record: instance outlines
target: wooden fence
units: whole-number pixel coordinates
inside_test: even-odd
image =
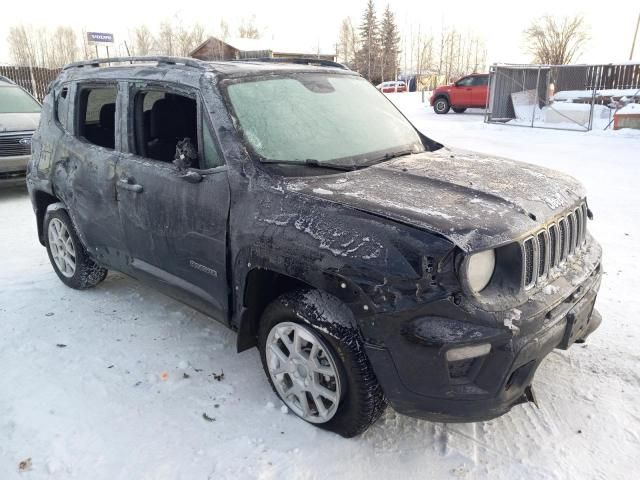
[[[0,75],[8,78],[16,83],[32,94],[38,101],[42,102],[46,94],[49,83],[55,79],[59,73],[61,69],[52,69],[35,67],[0,66]]]

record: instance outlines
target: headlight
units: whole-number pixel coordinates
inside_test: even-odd
[[[495,267],[495,250],[487,250],[467,257],[465,263],[465,272],[466,280],[470,288],[476,293],[482,291],[488,284],[493,274]]]

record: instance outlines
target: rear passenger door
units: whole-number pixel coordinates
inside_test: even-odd
[[[123,154],[116,170],[116,187],[120,216],[129,254],[130,269],[133,275],[153,282],[168,293],[221,320],[226,319],[228,308],[228,291],[226,265],[226,240],[229,203],[229,189],[226,167],[220,153],[207,115],[203,113],[200,98],[196,91],[172,85],[146,83],[140,86],[133,85],[129,88],[127,101],[129,114],[127,124],[128,153]],[[190,138],[190,146],[197,154],[190,170],[179,169],[173,162],[178,141]]]
[[[52,176],[55,193],[64,203],[87,250],[101,262],[117,267],[125,243],[115,197],[115,170],[119,158],[116,116],[118,112],[119,86],[117,82],[92,82],[64,84],[54,92],[55,124],[63,134],[56,143],[53,153],[54,162]]]

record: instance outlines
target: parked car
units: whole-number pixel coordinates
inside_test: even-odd
[[[461,78],[453,84],[445,86],[440,86],[434,89],[430,98],[430,103],[436,114],[447,114],[451,108],[456,113],[464,113],[467,108],[486,108],[488,92],[488,74],[473,74]]]
[[[153,285],[236,330],[238,351],[258,346],[266,376],[283,403],[304,420],[347,437],[361,433],[380,416],[388,402],[400,413],[440,421],[478,421],[502,415],[518,403],[534,400],[531,385],[535,371],[549,352],[583,341],[602,321],[594,306],[601,279],[601,249],[586,227],[591,216],[583,187],[571,177],[545,168],[490,156],[449,149],[422,134],[361,76],[332,62],[310,67],[307,60],[204,62],[188,58],[110,59],[112,67],[102,69],[100,60],[67,65],[44,100],[44,120],[34,136],[28,183],[40,243],[46,247],[54,271],[65,285],[77,289],[91,288],[105,279],[108,269],[120,271]]]
[[[38,101],[25,90],[7,78],[0,76],[0,185],[4,186],[16,184],[24,185],[26,168],[31,152],[31,137],[39,122],[41,107]]]
[[[398,93],[407,91],[407,87],[405,81],[388,81],[380,84],[375,87],[383,93]]]

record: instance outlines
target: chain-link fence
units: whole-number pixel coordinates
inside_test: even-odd
[[[581,131],[610,128],[617,110],[630,103],[640,103],[640,64],[611,65],[573,65],[559,66],[537,65],[494,65],[490,67],[489,92],[485,121],[489,123],[502,123],[510,125]]]

